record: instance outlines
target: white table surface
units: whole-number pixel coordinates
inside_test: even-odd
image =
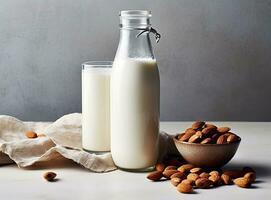
[[[233,132],[241,136],[242,141],[234,158],[227,166],[227,168],[241,168],[244,166],[252,166],[257,172],[257,182],[252,189],[242,189],[235,186],[223,186],[218,188],[205,190],[201,189],[197,189],[195,194],[181,194],[171,185],[169,181],[157,182],[151,182],[146,179],[146,173],[131,173],[118,170],[107,173],[93,173],[69,161],[56,161],[50,164],[43,164],[31,169],[20,169],[15,165],[1,166],[0,175],[0,200],[25,199],[29,200],[34,199],[43,199],[49,200],[54,199],[61,200],[101,199],[120,200],[144,200],[148,200],[193,199],[207,200],[214,199],[243,199],[247,200],[252,199],[271,199],[271,122],[215,122],[216,125],[230,126]],[[189,122],[161,122],[161,129],[171,134],[182,131],[192,123]],[[59,180],[55,182],[47,182],[43,180],[42,175],[47,170],[55,171],[58,175]]]

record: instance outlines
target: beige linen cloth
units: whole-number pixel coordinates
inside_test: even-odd
[[[114,163],[110,153],[99,155],[83,151],[81,145],[81,113],[73,113],[64,116],[52,123],[47,122],[23,122],[13,117],[4,115],[0,115],[0,165],[13,163],[14,162],[20,167],[28,167],[38,162],[45,161],[49,162],[62,157],[71,160],[94,172],[108,172],[117,169]],[[175,150],[172,144],[172,140],[170,136],[164,133],[160,133],[160,142],[159,146],[160,150],[160,159],[169,152],[174,152]],[[25,136],[25,131],[27,131],[30,130],[47,135],[44,137],[39,137],[34,139],[30,139]]]

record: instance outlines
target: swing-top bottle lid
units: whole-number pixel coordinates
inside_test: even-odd
[[[151,16],[151,11],[143,10],[122,10],[124,11],[120,11],[119,15],[120,17],[133,18],[140,18],[145,17],[150,18]]]
[[[151,11],[141,10],[123,10],[125,11],[120,11],[119,15],[120,17],[120,27],[123,28],[145,28],[151,26],[150,21],[151,15]]]

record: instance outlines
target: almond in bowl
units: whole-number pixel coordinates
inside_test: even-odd
[[[238,135],[232,133],[230,127],[217,127],[212,124],[208,124],[204,122],[196,122],[192,124],[192,127],[188,128],[185,132],[174,137],[174,142],[176,147],[181,155],[187,162],[192,164],[196,166],[205,167],[220,167],[224,165],[230,161],[235,154],[239,146],[241,139]]]

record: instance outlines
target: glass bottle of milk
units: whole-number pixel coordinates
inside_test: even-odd
[[[160,84],[158,67],[153,53],[149,34],[154,32],[157,40],[161,36],[151,27],[150,23],[151,11],[130,10],[120,12],[120,39],[112,69],[110,90],[111,94],[110,98],[111,104],[111,151],[114,162],[121,169],[131,171],[145,171],[151,169],[157,161],[158,153],[159,121],[160,93]]]

